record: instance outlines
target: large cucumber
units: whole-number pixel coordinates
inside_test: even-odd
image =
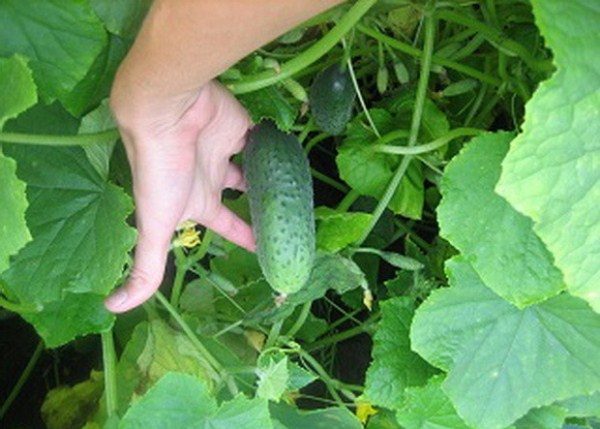
[[[352,116],[352,111],[356,95],[350,74],[347,68],[343,67],[336,63],[320,72],[315,78],[311,86],[309,93],[309,105],[315,122],[320,129],[333,135],[341,134],[345,129],[346,125]]]
[[[243,155],[245,177],[248,185],[248,195],[253,228],[257,241],[257,254],[262,271],[270,285],[277,291],[286,295],[296,292],[305,285],[312,269],[315,252],[315,229],[312,181],[308,161],[300,143],[295,136],[281,132],[270,120],[257,125],[250,131]]]

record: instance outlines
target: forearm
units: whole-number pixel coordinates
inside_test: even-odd
[[[119,69],[112,98],[123,98],[113,100],[113,104],[143,104],[148,100],[157,100],[194,94],[205,83],[251,52],[309,18],[343,1],[341,0],[156,0],[131,50]]]

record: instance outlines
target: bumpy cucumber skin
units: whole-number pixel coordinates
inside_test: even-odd
[[[290,294],[298,291],[305,285],[312,269],[315,255],[315,228],[312,180],[308,161],[299,141],[295,136],[282,132],[272,122],[268,121],[255,126],[250,132],[243,156],[244,172],[248,187],[247,195],[249,199],[253,230],[257,240],[257,254],[262,271],[272,288],[283,294]]]
[[[311,86],[309,93],[309,105],[315,122],[320,129],[333,135],[338,135],[344,132],[346,125],[352,117],[352,111],[356,95],[349,71],[338,64],[335,64],[327,68],[317,75]]]

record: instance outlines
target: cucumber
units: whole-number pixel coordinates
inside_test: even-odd
[[[334,64],[324,70],[316,76],[311,86],[309,93],[309,106],[315,122],[320,129],[333,135],[340,135],[345,129],[346,125],[352,117],[352,112],[356,96],[356,94],[349,71],[338,64]]]
[[[243,153],[244,174],[248,187],[247,193],[249,201],[253,230],[257,240],[257,255],[263,273],[272,288],[284,295],[296,292],[305,285],[311,272],[315,255],[315,228],[312,181],[308,160],[299,141],[295,136],[282,132],[269,120],[256,125],[249,133],[248,140]]]

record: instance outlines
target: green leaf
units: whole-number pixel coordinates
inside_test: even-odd
[[[510,133],[484,134],[475,138],[446,166],[441,188],[443,197],[438,209],[438,219],[442,236],[450,241],[469,261],[486,285],[503,298],[519,307],[524,307],[556,295],[564,288],[561,272],[554,267],[551,255],[533,231],[533,221],[519,213],[502,198],[494,193],[494,187],[500,175],[500,167],[512,137]]]
[[[600,312],[600,213],[598,206],[600,196],[600,121],[596,120],[599,114],[600,98],[600,61],[596,30],[600,21],[600,8],[597,2],[578,0],[563,2],[534,0],[533,5],[536,22],[549,47],[554,53],[557,71],[550,80],[543,82],[527,105],[523,133],[512,142],[511,149],[504,161],[502,174],[496,190],[518,210],[535,221],[534,230],[554,255],[556,266],[562,270],[567,287],[571,293],[588,301],[596,311]]]
[[[338,254],[318,253],[310,276],[306,286],[298,292],[289,296],[286,302],[295,305],[318,299],[324,296],[329,289],[333,289],[340,295],[350,290],[360,287],[364,288],[368,287],[364,274],[360,269],[353,261]]]
[[[151,4],[151,0],[91,0],[90,3],[96,13],[102,20],[109,31],[122,37],[134,38]]]
[[[242,396],[237,397],[224,403],[219,408],[215,399],[209,393],[207,386],[199,380],[189,375],[177,373],[168,373],[127,411],[119,426],[120,429],[147,429],[171,427],[176,428],[200,428],[229,429],[236,427],[243,427],[249,429],[268,429],[273,427],[270,418],[266,400],[257,399],[249,400]]]
[[[414,313],[414,307],[412,301],[407,297],[396,297],[381,303],[382,319],[374,336],[374,345],[372,353],[373,361],[367,372],[364,394],[373,405],[394,409],[402,402],[405,389],[410,386],[421,385],[425,383],[430,376],[437,371],[411,350],[409,335],[410,324]]]
[[[117,69],[127,52],[128,46],[122,39],[117,36],[111,35],[107,44],[90,67],[86,75],[75,87],[71,92],[63,97],[63,104],[66,106],[70,113],[78,117],[88,112],[98,106],[101,101],[109,96],[110,91],[114,78]]]
[[[151,385],[169,372],[177,372],[189,374],[208,382],[209,378],[203,365],[207,365],[202,355],[194,346],[187,336],[176,331],[160,319],[149,321],[147,339],[143,350],[137,358],[137,366],[140,373],[140,385]]]
[[[200,380],[190,375],[171,372],[163,376],[150,390],[131,406],[121,421],[119,427],[121,429],[146,429],[170,427],[176,428],[201,427],[199,422],[204,422],[217,412],[218,407],[216,401],[210,394],[208,387]]]
[[[57,99],[64,101],[79,81],[83,79],[91,65],[106,43],[107,37],[101,23],[87,2],[77,1],[48,0],[41,2],[34,0],[6,0],[0,3],[0,55],[9,56],[16,53],[24,55],[32,59],[29,63],[41,93],[47,100]]]
[[[573,417],[600,417],[600,392],[596,392],[589,395],[582,395],[567,399],[558,403],[562,407],[564,407],[567,411],[568,416]]]
[[[266,400],[256,398],[254,399],[248,399],[241,395],[239,395],[230,401],[223,403],[215,415],[205,423],[206,427],[217,429],[246,428],[251,429],[269,429],[274,427],[269,413],[268,404]]]
[[[459,413],[467,423],[477,428],[493,429],[506,427],[532,408],[548,405],[553,402],[600,389],[600,361],[596,358],[600,352],[600,316],[593,312],[584,301],[564,294],[521,310],[505,301],[490,290],[466,260],[457,257],[447,263],[447,271],[452,288],[435,290],[416,312],[411,330],[412,348],[431,363],[450,372],[442,386]]]
[[[271,415],[276,423],[274,429],[331,429],[335,428],[354,429],[362,429],[363,427],[357,418],[345,408],[327,408],[309,411],[302,411],[295,407],[282,403],[276,404],[271,402],[270,407]]]
[[[298,109],[292,106],[277,87],[271,86],[259,90],[237,96],[239,100],[248,110],[253,122],[258,123],[264,119],[271,119],[276,122],[277,127],[283,131],[289,131],[293,125],[298,114]]]
[[[400,156],[381,153],[371,150],[377,138],[370,128],[363,123],[365,115],[360,115],[348,124],[346,137],[339,148],[336,162],[342,179],[355,190],[362,195],[380,198],[383,194],[401,160]],[[390,202],[389,208],[396,213],[410,218],[419,219],[421,215],[424,198],[423,176],[420,165],[412,162]],[[385,134],[395,130],[397,125],[395,118],[388,112],[382,109],[371,109],[370,113],[380,133]]]
[[[79,129],[79,134],[92,133],[100,132],[116,128],[108,103],[108,99],[105,99],[98,108],[83,117]],[[108,180],[110,158],[117,140],[115,137],[115,140],[109,143],[97,143],[89,145],[85,145],[83,148],[89,161],[103,179]]]
[[[288,366],[289,378],[287,386],[287,390],[293,391],[298,390],[308,385],[318,378],[310,372],[301,367],[297,364],[293,362],[288,362]]]
[[[317,244],[318,248],[328,252],[334,253],[357,241],[367,227],[372,217],[371,213],[355,212],[339,212],[328,207],[318,207],[315,211],[315,215],[318,222],[316,236]]]
[[[553,405],[531,410],[526,416],[518,420],[510,429],[514,428],[517,429],[562,429],[566,416],[566,412],[564,408]]]
[[[73,386],[60,386],[53,389],[48,392],[41,407],[41,413],[43,421],[48,429],[60,429],[82,427],[96,407],[104,389],[103,376],[102,372],[92,371],[90,379],[84,381]]]
[[[258,376],[258,381],[256,393],[256,397],[278,402],[288,386],[290,375],[288,369],[288,358],[285,355],[282,359],[266,358],[263,363],[259,358],[259,365],[255,372]]]
[[[25,213],[27,206],[27,202],[25,193],[26,185],[16,177],[16,163],[12,159],[5,157],[0,151],[0,182],[2,185],[0,188],[0,274],[9,267],[9,257],[13,255],[27,243],[31,238],[25,219]]]
[[[396,417],[399,423],[406,429],[470,429],[458,415],[450,400],[441,388],[441,384],[444,380],[443,376],[437,376],[430,379],[424,387],[411,387],[406,389],[404,402],[397,410]]]
[[[17,176],[27,183],[27,196],[30,203],[26,213],[26,219],[33,238],[14,258],[11,267],[0,277],[10,298],[20,302],[41,304],[43,308],[40,312],[23,314],[24,318],[33,323],[49,347],[61,345],[77,336],[107,329],[115,318],[104,309],[102,300],[122,276],[123,268],[129,257],[128,252],[133,245],[135,233],[124,221],[132,209],[131,201],[119,188],[104,181],[89,163],[83,150],[79,148],[35,147],[5,145],[5,153],[17,161]],[[68,116],[53,107],[32,108],[11,125],[11,130],[50,133],[62,128],[71,131]]]
[[[36,104],[37,100],[37,89],[32,77],[32,73],[23,57],[17,56],[9,58],[0,58],[0,93],[2,96],[0,99],[0,131],[7,119],[14,118],[27,109]]]

